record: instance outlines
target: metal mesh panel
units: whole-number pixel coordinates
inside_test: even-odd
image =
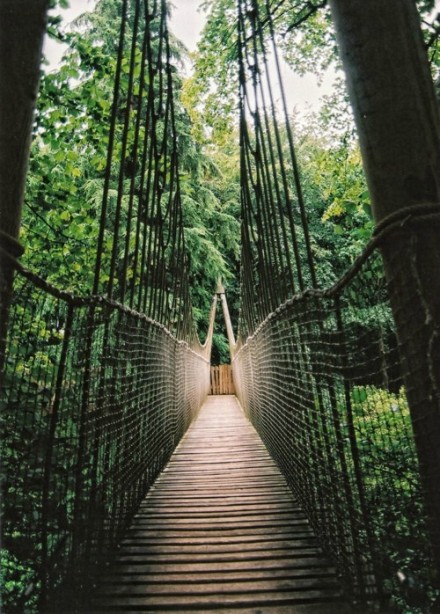
[[[140,314],[102,299],[80,300],[40,287],[18,274],[10,323],[9,342],[1,409],[4,478],[3,547],[7,550],[6,565],[11,561],[22,567],[25,591],[21,595],[13,590],[5,595],[5,606],[34,608],[68,576],[75,582],[77,597],[88,568],[103,560],[115,545],[148,488],[163,467],[209,391],[209,362],[183,342],[176,340],[163,326]]]
[[[234,379],[240,401],[307,512],[309,519],[329,555],[337,562],[349,593],[356,602],[371,602],[382,598],[384,603],[401,606],[416,593],[417,606],[429,607],[432,562],[413,434],[404,383],[406,372],[399,358],[399,345],[395,332],[381,257],[377,249],[370,250],[338,285],[327,291],[311,291],[295,296],[270,315],[238,351],[233,361]],[[398,572],[417,587],[411,597],[398,582]],[[417,301],[417,282],[407,289],[406,301]],[[420,341],[433,323],[425,317],[425,331],[419,331]],[[427,372],[427,391],[431,388]]]

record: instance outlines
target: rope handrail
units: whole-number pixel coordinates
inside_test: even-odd
[[[406,208],[384,220],[375,228],[373,236],[346,272],[331,286],[327,288],[309,288],[288,298],[273,311],[267,315],[263,321],[258,325],[253,333],[244,339],[240,336],[230,345],[231,357],[240,350],[248,340],[253,338],[266,323],[277,316],[295,303],[312,298],[335,298],[345,289],[361,270],[365,263],[375,250],[381,247],[391,234],[401,231],[411,232],[411,226],[420,222],[440,219],[440,203],[423,203]],[[221,295],[226,295],[223,287],[222,291],[217,293]]]
[[[13,256],[6,250],[0,246],[0,254],[6,259],[17,272],[38,288],[46,292],[54,298],[62,300],[73,307],[88,307],[107,306],[120,312],[127,314],[145,321],[163,331],[168,335],[173,338],[173,334],[165,325],[160,322],[155,320],[147,315],[117,301],[110,299],[104,295],[99,295],[79,296],[73,293],[60,289],[36,273],[31,271],[25,267]],[[190,345],[190,349],[203,356],[208,363],[209,361],[215,316],[216,296],[214,294],[209,320],[208,333],[205,341],[202,345],[196,334],[196,344],[189,344],[184,340],[176,340],[180,343]]]

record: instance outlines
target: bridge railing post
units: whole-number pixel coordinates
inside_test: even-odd
[[[233,330],[232,322],[230,316],[229,310],[226,297],[225,290],[220,280],[219,280],[216,292],[217,295],[220,296],[226,329],[229,345],[231,361],[233,357],[236,349],[236,342]]]
[[[430,533],[437,569],[440,577],[440,255],[440,116],[414,0],[350,0],[330,0],[337,37],[357,126],[364,166],[372,202],[373,215],[380,229],[387,227],[388,233],[382,243],[382,252],[399,343],[407,396],[409,403],[419,461]]]

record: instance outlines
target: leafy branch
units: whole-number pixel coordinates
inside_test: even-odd
[[[299,12],[297,17],[288,27],[284,34],[284,36],[305,22],[321,9],[327,5],[327,0],[322,0],[316,4],[312,2],[308,1],[305,5]]]
[[[64,234],[60,229],[53,226],[40,214],[36,208],[31,205],[28,201],[23,202],[33,213],[37,217],[56,235],[63,237],[67,241],[74,241],[84,246],[88,247],[89,243],[80,239]],[[28,226],[26,227],[37,236],[43,237],[42,235],[36,232]],[[61,244],[63,242],[55,239],[55,240],[55,241]]]

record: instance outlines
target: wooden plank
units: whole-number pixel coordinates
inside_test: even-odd
[[[214,515],[236,514],[246,510],[245,504],[238,502],[236,504],[230,505],[222,505],[209,503],[205,504],[201,503],[196,505],[182,505],[176,504],[174,507],[174,512],[172,511],[162,503],[152,505],[150,508],[141,510],[136,514],[135,519],[144,517],[148,517],[155,511],[165,516],[171,516],[183,514],[191,516],[205,514]],[[289,510],[289,501],[282,503],[275,501],[270,501],[265,503],[254,503],[252,509],[254,513],[265,512],[271,512],[283,510]]]
[[[287,605],[265,605],[263,610],[259,605],[255,608],[251,606],[247,608],[237,608],[221,607],[221,614],[237,614],[237,612],[241,612],[245,614],[351,614],[350,607],[337,601],[333,603],[328,602],[323,604],[320,603]],[[159,612],[170,611],[178,612],[178,614],[194,614],[194,612],[198,612],[202,614],[207,611],[205,608],[201,609],[194,607],[188,609],[180,607],[177,609],[165,610],[161,608],[155,611],[161,611]],[[126,614],[126,612],[145,612],[145,609],[133,608],[134,609],[112,607],[109,611],[113,614]],[[95,612],[104,612],[107,610],[95,609]],[[362,610],[358,610],[356,614],[365,614]],[[214,610],[208,610],[213,612]]]
[[[202,511],[194,519],[194,514],[184,514],[176,512],[173,514],[165,514],[159,511],[151,511],[142,515],[138,516],[139,522],[146,521],[153,524],[157,522],[161,523],[169,518],[171,523],[176,524],[190,522],[193,524],[195,519],[200,524],[210,524],[214,525],[219,522],[223,525],[231,523],[238,524],[242,522],[248,522],[253,516],[257,516],[259,521],[286,520],[304,518],[303,512],[294,513],[290,510],[272,510],[268,515],[257,510],[244,508],[236,512],[229,512],[226,518],[224,512],[207,512]]]
[[[198,577],[204,574],[208,570],[214,573],[221,573],[226,575],[225,579],[228,583],[230,577],[234,577],[237,572],[246,572],[276,570],[293,570],[300,569],[313,571],[316,568],[322,569],[328,567],[328,562],[321,556],[309,557],[294,557],[278,559],[268,559],[262,564],[257,566],[254,561],[232,561],[212,562],[209,566],[204,563],[190,561],[183,563],[173,563],[169,562],[153,563],[146,561],[142,563],[135,564],[131,563],[124,563],[118,560],[105,572],[107,573],[125,575],[169,573],[190,573]]]
[[[300,549],[296,549],[295,552],[280,549],[267,552],[248,552],[224,553],[201,553],[163,554],[150,554],[148,549],[142,549],[138,552],[133,554],[122,551],[118,553],[118,558],[121,562],[132,563],[142,563],[146,558],[152,562],[157,562],[184,563],[188,561],[209,563],[216,562],[252,561],[259,564],[267,560],[284,559],[296,555],[300,557],[315,556],[319,556],[321,553],[319,549],[315,547],[307,547]]]
[[[104,611],[111,611],[113,607],[130,609],[139,608],[144,608],[148,610],[159,609],[163,611],[164,608],[180,611],[182,607],[189,606],[193,609],[197,605],[203,612],[205,607],[228,607],[254,608],[268,605],[283,604],[295,605],[296,603],[301,604],[305,602],[325,602],[341,600],[341,589],[328,589],[318,590],[309,589],[299,590],[274,590],[273,592],[217,594],[213,595],[171,593],[163,595],[151,595],[146,592],[141,595],[125,595],[121,596],[115,595],[97,597],[94,612],[99,608]]]
[[[165,536],[174,535],[178,534],[183,537],[197,538],[201,539],[205,538],[208,541],[213,541],[219,537],[232,539],[238,536],[248,537],[266,535],[270,531],[270,535],[277,534],[287,534],[293,531],[297,534],[302,534],[306,531],[310,530],[310,525],[303,523],[276,525],[275,526],[259,524],[254,526],[236,526],[232,528],[215,527],[211,527],[204,525],[202,527],[188,526],[150,526],[146,524],[132,527],[126,531],[126,537],[133,535],[139,536],[147,531],[152,531],[157,537],[161,539]]]
[[[255,608],[243,610],[247,614],[331,614],[349,614],[351,611],[348,605],[345,605],[338,602],[332,604],[328,603],[322,604],[317,603],[313,604],[299,604],[283,606],[265,606],[263,610],[259,608]],[[232,609],[221,607],[221,614],[237,614],[237,608]],[[203,608],[203,614],[220,614],[218,609]],[[179,609],[179,614],[191,614],[195,610]],[[362,613],[359,609],[356,614],[368,614],[365,612]]]
[[[178,533],[172,537],[167,534],[163,536],[158,535],[153,531],[148,532],[140,532],[133,536],[127,537],[121,542],[122,547],[126,544],[150,545],[161,544],[180,544],[184,545],[191,544],[202,544],[206,546],[225,544],[248,544],[252,543],[257,544],[267,541],[268,537],[264,534],[260,535],[237,536],[233,537],[229,536],[222,536],[211,538],[187,535],[182,536]],[[304,539],[311,537],[315,539],[313,531],[300,533],[292,532],[286,532],[270,536],[270,542],[288,541],[295,538]]]
[[[306,536],[301,539],[303,545],[301,549],[297,546],[293,549],[291,539],[282,538],[270,541],[240,541],[232,542],[224,541],[218,542],[214,540],[205,541],[189,538],[176,541],[143,539],[135,540],[124,540],[118,548],[118,556],[128,556],[146,553],[156,561],[156,555],[167,554],[173,555],[168,559],[172,563],[174,554],[179,557],[183,554],[192,556],[187,558],[196,563],[199,555],[207,555],[218,561],[223,560],[238,561],[243,560],[242,553],[249,553],[250,557],[265,560],[267,555],[273,559],[278,558],[290,558],[294,555],[298,557],[304,557],[306,552],[307,557],[319,555],[320,551],[315,541],[315,537]]]
[[[221,572],[203,571],[196,574],[186,573],[171,573],[167,571],[163,573],[156,573],[142,574],[130,573],[123,575],[120,573],[107,574],[101,581],[101,585],[121,583],[128,584],[174,584],[185,583],[189,585],[198,584],[196,585],[212,582],[223,582],[228,581],[227,572]],[[263,581],[275,578],[286,578],[290,579],[299,578],[307,578],[334,577],[335,571],[333,567],[313,567],[315,568],[297,569],[253,569],[246,571],[235,570],[233,573],[233,581],[237,581],[250,582]]]
[[[223,394],[209,397],[197,420],[179,445],[170,462],[146,497],[119,547],[115,560],[97,580],[97,588],[88,612],[166,611],[206,613],[220,609],[223,614],[232,608],[234,612],[280,612],[285,608],[292,614],[306,605],[314,612],[347,612],[335,570],[322,554],[308,521],[252,426],[247,422],[235,398],[230,395],[231,380],[227,369],[219,368],[211,372],[211,386]]]
[[[157,532],[161,531],[164,533],[172,531],[179,531],[183,534],[197,534],[202,535],[206,534],[217,535],[249,535],[267,532],[267,527],[271,528],[271,533],[285,531],[292,529],[303,531],[309,528],[310,526],[307,520],[286,523],[273,525],[265,523],[252,523],[247,527],[241,524],[240,526],[232,524],[228,526],[219,525],[213,526],[206,525],[200,526],[195,523],[192,525],[181,525],[174,526],[167,522],[162,529],[156,525],[151,525],[147,522],[141,523],[136,522],[136,524],[129,528],[127,532],[137,530],[141,530],[145,531],[150,529]]]
[[[178,522],[164,520],[163,522],[156,521],[154,522],[137,522],[137,526],[140,528],[145,527],[153,527],[158,530],[162,529],[166,530],[169,528],[191,528],[194,530],[202,530],[208,527],[214,529],[222,529],[226,531],[225,523],[220,520],[215,522],[214,521],[201,523],[198,519],[198,526],[194,528],[194,521],[191,520]],[[277,520],[270,518],[265,521],[258,518],[254,520],[252,520],[229,523],[233,527],[241,530],[257,528],[264,528],[268,531],[270,531],[272,527],[291,527],[297,525],[307,525],[306,521],[298,520]]]
[[[260,493],[259,488],[254,491],[226,494],[222,495],[222,491],[212,491],[212,494],[204,494],[190,492],[191,494],[186,493],[173,496],[172,493],[166,494],[156,493],[152,493],[149,500],[159,502],[170,501],[171,506],[180,502],[209,501],[221,501],[230,503],[240,501],[245,501],[250,503],[260,501],[271,501],[289,498],[288,494],[284,491],[274,491]]]
[[[341,592],[334,577],[325,577],[303,578],[277,578],[254,580],[244,580],[226,583],[221,580],[217,582],[193,583],[184,583],[177,581],[172,586],[173,592],[183,595],[205,596],[214,594],[219,595],[228,595],[232,593],[243,594],[265,592],[316,590],[322,591],[333,590]],[[138,582],[134,585],[130,583],[114,583],[100,586],[99,595],[128,595],[133,596],[137,594],[141,596],[145,593],[145,584]],[[166,583],[150,583],[147,580],[149,596],[156,595],[170,595],[170,585]]]
[[[249,609],[241,610],[247,614],[350,614],[351,611],[348,605],[341,604],[340,602],[332,603],[327,602],[323,604],[318,603],[310,604],[280,605],[276,606],[270,605],[265,605],[264,610],[258,607]],[[223,614],[236,614],[240,611],[236,608],[232,609],[222,607],[220,611]],[[212,609],[204,607],[203,614],[219,614],[219,608]],[[189,610],[185,609],[179,609],[179,614],[194,614],[194,609]],[[368,614],[364,611],[358,610],[356,614]],[[115,610],[111,610],[113,614],[115,613]]]

